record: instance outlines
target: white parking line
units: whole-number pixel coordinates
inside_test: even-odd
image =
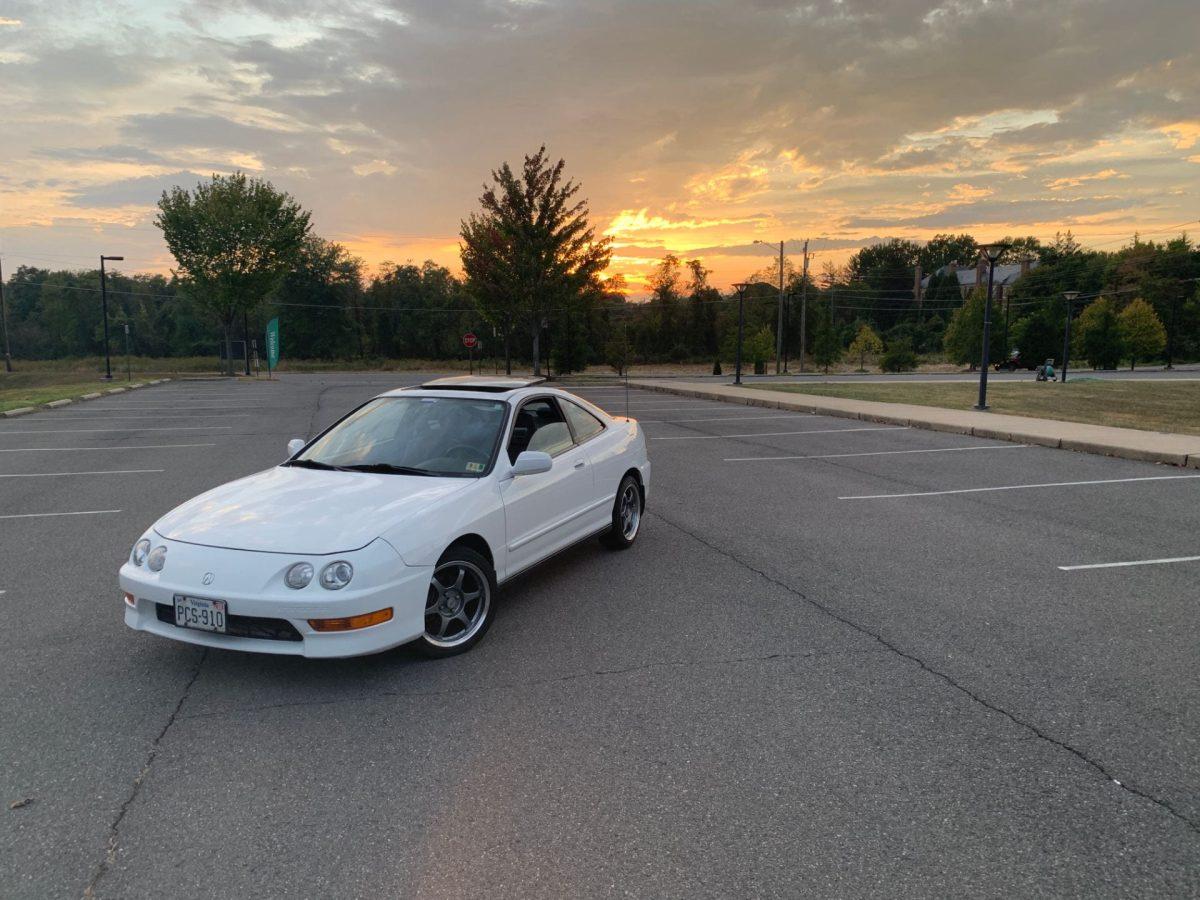
[[[197,416],[150,414],[143,416],[92,416],[68,413],[53,419],[52,424],[63,424],[79,422],[118,422],[123,421],[146,422],[157,422],[167,420],[202,420],[209,419],[222,420],[239,417],[253,417],[252,414],[225,414],[209,416],[205,415]],[[51,422],[45,419],[36,419],[35,423]]]
[[[1056,567],[1063,571],[1074,571],[1098,569],[1166,564],[1200,561],[1200,556],[1189,556],[1185,557],[1165,558],[1142,560],[1063,566]]]
[[[935,453],[967,451],[1021,449],[1029,445],[1013,444],[1001,444],[996,445],[972,446],[926,449],[862,452],[833,454],[757,457],[727,458],[722,461],[770,461],[812,459],[826,459],[891,455]]]
[[[231,430],[232,426],[214,426],[178,427],[172,426],[170,427],[136,427],[101,429],[50,429],[28,430],[8,430],[0,429],[0,435],[21,434],[27,435],[32,434],[82,433],[103,433],[120,432],[135,433],[149,431],[192,431]]]
[[[193,444],[145,445],[123,445],[104,447],[66,447],[8,448],[0,449],[0,453],[32,452],[69,451],[122,451],[146,449],[163,449],[213,447],[217,445],[213,443],[197,443]]]
[[[99,412],[118,412],[122,411],[133,412],[178,411],[186,408],[212,412],[225,410],[226,406],[187,407],[178,405],[170,406],[134,406],[130,405],[112,406],[89,406],[85,410]],[[243,406],[233,407],[244,410],[259,410],[264,407],[253,406],[249,407]]]
[[[904,498],[987,492],[1060,487],[1174,480],[1200,479],[1200,474],[1194,475],[1154,476],[1116,479],[1013,485],[936,491],[887,494],[844,496],[838,497],[839,500],[854,500]]]
[[[160,473],[166,471],[163,469],[139,469],[135,470],[114,470],[46,473],[12,473],[0,474],[0,478],[52,477],[73,476],[114,475]]]
[[[795,413],[788,415],[746,416],[729,416],[689,419],[661,420],[637,420],[642,424],[667,424],[701,422],[738,421],[776,419],[791,419],[802,417],[808,419],[831,418],[827,416],[817,416],[805,413]]]
[[[50,517],[77,516],[122,513],[121,509],[111,509],[109,510],[79,511],[44,513],[38,513],[18,514],[0,515],[0,519],[15,519],[37,517]]]
[[[692,440],[746,438],[753,437],[841,433],[890,430],[908,430],[908,426],[874,426],[868,427],[837,429],[826,429],[767,433],[753,433],[722,435],[693,435],[658,437],[651,437],[650,440]]]

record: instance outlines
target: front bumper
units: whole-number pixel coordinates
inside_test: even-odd
[[[354,552],[321,557],[223,549],[171,541],[150,533],[154,546],[167,545],[167,563],[159,574],[126,561],[119,572],[120,589],[136,598],[134,606],[125,605],[125,622],[129,627],[183,642],[216,648],[319,658],[347,657],[381,652],[419,637],[424,632],[424,612],[433,566],[407,566],[390,545],[380,539]],[[230,630],[240,634],[221,634],[175,626],[172,616],[162,615],[162,607],[173,610],[175,595],[227,601]],[[350,585],[339,591],[327,591],[314,581],[298,591],[285,586],[282,575],[294,562],[309,561],[316,570],[336,559],[348,560],[356,570]],[[391,621],[352,631],[318,633],[308,624],[309,619],[342,618],[390,607],[394,610]]]

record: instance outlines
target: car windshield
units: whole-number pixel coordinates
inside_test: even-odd
[[[378,398],[364,405],[334,427],[287,465],[397,474],[463,477],[478,477],[490,468],[504,420],[506,404],[498,401],[464,398],[404,396]]]

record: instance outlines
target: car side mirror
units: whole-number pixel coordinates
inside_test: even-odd
[[[522,476],[540,474],[551,470],[553,462],[549,454],[541,451],[527,451],[519,454],[511,469],[511,475],[516,476]]]
[[[287,456],[289,459],[297,454],[304,448],[306,441],[300,438],[293,438],[287,442]]]

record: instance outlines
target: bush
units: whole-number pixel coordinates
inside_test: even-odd
[[[1110,298],[1102,297],[1087,305],[1075,321],[1072,352],[1087,359],[1094,369],[1116,369],[1125,351],[1124,341],[1114,303]]]
[[[714,360],[712,371],[713,376],[719,376],[723,374],[722,369],[721,363],[719,358]]]
[[[889,344],[886,351],[880,359],[879,363],[881,371],[890,373],[912,371],[917,367],[918,358],[909,339],[898,339]]]

